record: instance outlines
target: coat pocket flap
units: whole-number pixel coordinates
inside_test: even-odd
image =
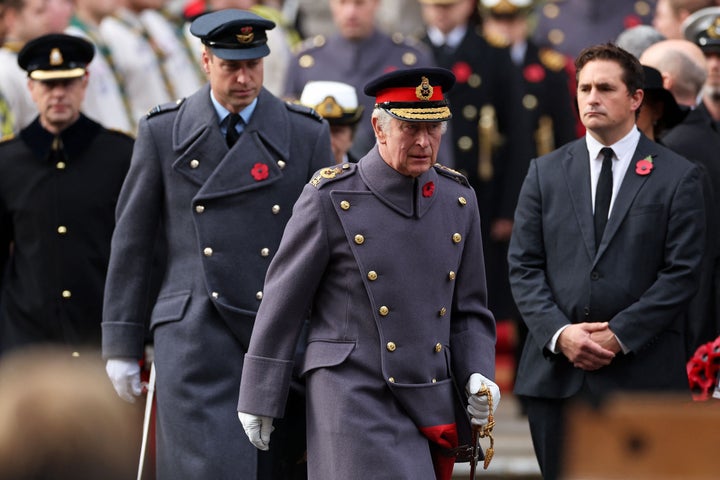
[[[308,345],[305,354],[300,374],[303,375],[313,369],[338,365],[345,361],[350,354],[354,349],[356,344],[354,341],[348,342],[320,341],[311,341]]]
[[[180,291],[158,297],[152,313],[151,322],[151,329],[160,324],[180,320],[184,314],[185,310],[190,299],[190,291]]]

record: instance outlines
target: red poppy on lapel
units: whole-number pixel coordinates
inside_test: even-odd
[[[649,155],[648,156],[640,160],[636,163],[636,168],[635,170],[636,174],[644,176],[650,174],[654,167],[652,157],[653,156]]]
[[[250,172],[253,178],[257,181],[261,181],[265,179],[269,176],[269,169],[267,165],[262,163],[256,163],[252,168]]]
[[[435,186],[433,182],[431,181],[426,183],[425,183],[422,188],[422,193],[423,197],[430,197],[433,195]]]
[[[472,73],[472,69],[468,63],[464,62],[456,62],[451,68],[452,71],[456,78],[457,83],[466,83],[471,75]]]
[[[535,83],[541,82],[545,77],[545,69],[539,64],[535,63],[527,66],[523,70],[523,76],[528,82]]]

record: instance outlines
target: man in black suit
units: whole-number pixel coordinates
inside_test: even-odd
[[[567,404],[576,398],[597,397],[615,391],[688,391],[685,367],[685,317],[688,304],[696,292],[705,239],[705,213],[699,167],[647,138],[635,127],[636,116],[643,99],[643,70],[636,57],[610,43],[584,49],[576,60],[579,115],[587,131],[586,136],[532,161],[518,201],[508,258],[513,295],[529,329],[514,389],[525,403],[537,457],[546,480],[558,478],[561,470],[563,418]]]

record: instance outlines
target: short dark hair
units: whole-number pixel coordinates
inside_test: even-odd
[[[576,80],[579,80],[580,70],[589,62],[595,60],[604,60],[613,61],[619,64],[623,71],[622,80],[631,95],[637,90],[644,88],[645,81],[643,68],[638,59],[632,54],[612,43],[606,43],[585,48],[580,53],[575,60],[576,76]]]

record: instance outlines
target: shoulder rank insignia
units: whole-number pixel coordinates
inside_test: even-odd
[[[548,48],[544,48],[539,51],[539,58],[542,64],[547,68],[553,71],[560,71],[564,69],[566,65],[567,61],[566,57],[561,53],[555,50]]]
[[[303,105],[288,101],[285,102],[285,103],[288,110],[305,115],[320,122],[324,119],[315,110],[309,107]]]
[[[15,134],[14,133],[10,133],[1,137],[0,138],[0,143],[6,142],[11,140],[15,138]]]
[[[170,102],[163,104],[157,105],[152,108],[147,112],[146,117],[150,118],[160,113],[176,110],[184,102],[185,98],[181,98],[174,102]]]
[[[470,188],[469,182],[463,174],[455,170],[441,164],[436,163],[434,166],[438,173],[444,176],[452,179],[460,184]]]
[[[308,182],[315,187],[319,188],[329,182],[342,177],[349,173],[353,173],[355,170],[356,164],[345,163],[333,167],[329,167],[319,170],[315,176]]]

